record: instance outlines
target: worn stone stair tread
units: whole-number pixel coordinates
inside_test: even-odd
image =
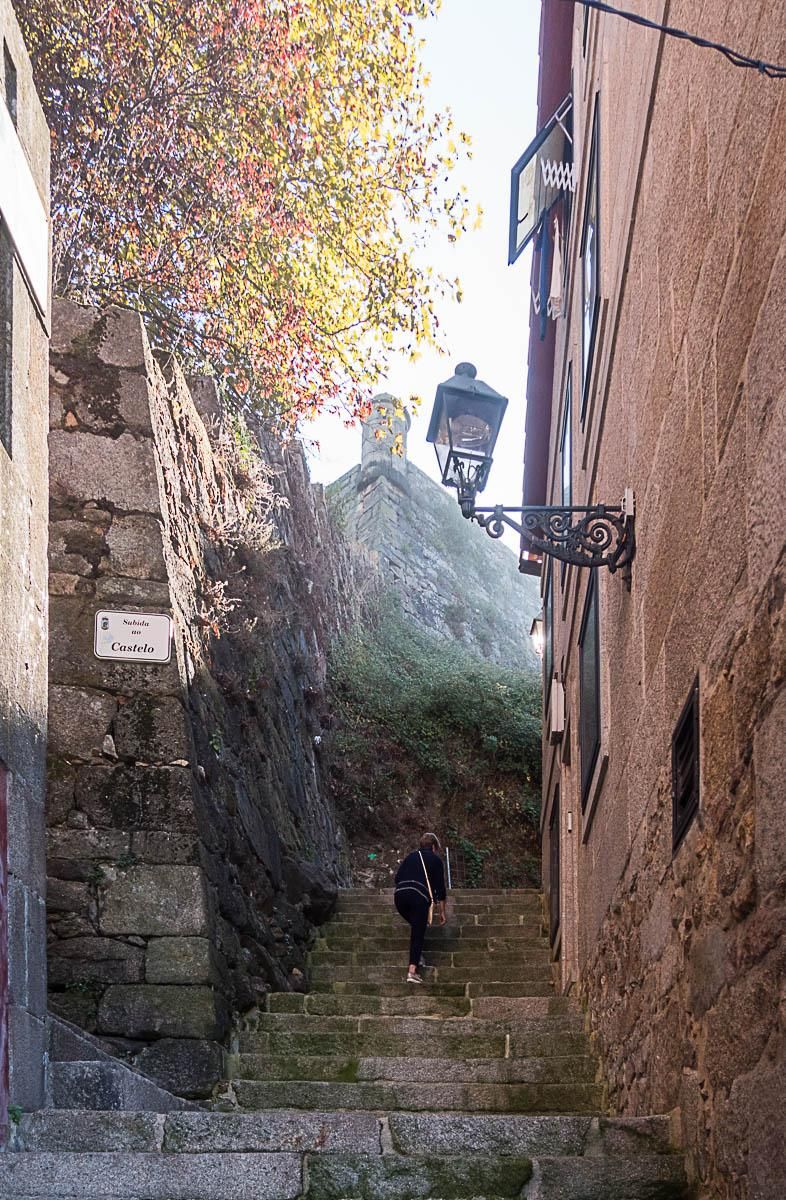
[[[368,1110],[376,1111],[406,1109],[410,1111],[468,1111],[563,1113],[597,1112],[602,1102],[602,1087],[594,1083],[544,1084],[407,1083],[367,1082],[279,1081],[235,1080],[235,1090],[239,1106],[246,1108],[284,1108]]]
[[[508,968],[518,966],[525,967],[550,980],[551,957],[546,949],[511,951],[489,951],[485,952],[453,950],[431,949],[425,957],[431,967],[467,967],[492,971],[498,967]],[[365,968],[377,964],[401,968],[402,960],[402,949],[366,951],[346,949],[342,950],[315,948],[309,956],[310,965],[360,966]]]
[[[233,1200],[295,1200],[302,1195],[303,1163],[298,1153],[175,1154],[153,1153],[71,1153],[27,1152],[0,1155],[0,1196],[20,1200],[24,1197],[50,1200],[75,1197],[79,1200],[225,1200],[231,1196]]]
[[[570,1012],[554,1015],[531,1016],[513,1011],[490,1020],[472,1016],[457,1016],[451,1017],[431,1016],[328,1015],[303,1013],[262,1012],[256,1017],[257,1031],[239,1035],[241,1047],[258,1032],[354,1032],[415,1038],[442,1033],[458,1033],[468,1036],[494,1036],[508,1032],[526,1031],[532,1033],[573,1033],[582,1031],[581,1017],[576,1013]]]
[[[232,1071],[236,1078],[275,1081],[293,1080],[346,1082],[365,1081],[515,1083],[548,1083],[593,1082],[595,1078],[595,1061],[588,1055],[581,1057],[577,1056],[529,1058],[462,1059],[413,1057],[284,1056],[240,1055]]]
[[[360,977],[348,980],[312,980],[311,993],[357,994],[395,996],[413,994],[413,986],[405,982],[403,970],[399,978],[392,976],[391,981],[381,982],[373,981]],[[519,983],[488,981],[468,983],[447,983],[442,980],[436,981],[427,977],[422,985],[423,993],[441,996],[479,996],[483,995],[516,996],[522,995],[522,988]],[[544,983],[530,983],[525,993],[531,996],[550,996],[554,994],[552,985]]]
[[[307,1199],[312,1200],[389,1200],[508,1200],[520,1196],[532,1173],[532,1164],[528,1158],[514,1157],[485,1159],[481,1157],[406,1157],[392,1154],[375,1157],[355,1155],[335,1155],[315,1156],[309,1160]]]
[[[387,996],[363,994],[309,993],[270,993],[267,997],[266,1007],[268,1012],[304,1013],[323,1016],[434,1016],[443,1017],[463,1015],[495,1020],[513,1014],[525,1017],[569,1015],[573,1010],[572,1002],[566,997],[552,995],[544,997],[504,997],[490,996],[468,997],[447,997],[436,995],[429,989],[421,990],[410,987],[403,995]]]
[[[469,983],[521,983],[521,994],[528,994],[528,988],[543,986],[553,991],[550,967],[529,967],[525,965],[501,965],[491,962],[486,969],[485,964],[472,967],[440,967],[427,969],[424,979],[430,984],[438,985],[443,983],[465,985]],[[315,965],[310,968],[310,978],[315,982],[351,981],[376,982],[384,984],[402,982],[406,987],[405,966],[393,962],[379,966],[365,965]]]
[[[671,1154],[670,1123],[668,1116],[633,1118],[600,1117],[591,1115],[428,1113],[397,1112],[389,1115],[387,1122],[393,1147],[402,1153],[423,1154],[479,1153],[488,1155],[520,1153],[531,1157],[576,1156],[635,1156],[643,1154]]]
[[[444,1058],[480,1057],[489,1058],[504,1058],[507,1054],[514,1057],[581,1056],[588,1052],[584,1033],[549,1033],[509,1034],[509,1043],[503,1033],[487,1036],[467,1036],[458,1032],[453,1035],[445,1034],[423,1035],[418,1039],[417,1050],[425,1056]],[[244,1042],[243,1054],[327,1056],[344,1055],[354,1057],[407,1057],[412,1055],[413,1047],[411,1039],[400,1036],[385,1036],[377,1033],[337,1032],[283,1032],[254,1035],[254,1042]]]

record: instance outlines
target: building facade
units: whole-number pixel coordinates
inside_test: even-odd
[[[0,645],[0,985],[0,1128],[5,1124],[8,1102],[24,1108],[38,1107],[43,1102],[46,995],[46,952],[44,819],[47,715],[47,480],[49,276],[49,133],[35,92],[30,65],[9,0],[0,0],[0,39],[2,43],[0,114]]]
[[[531,504],[618,504],[626,487],[635,493],[637,552],[629,577],[545,560],[542,576],[545,623],[543,853],[553,951],[563,988],[580,993],[604,1066],[612,1110],[625,1115],[672,1111],[701,1197],[781,1197],[786,1190],[784,982],[786,894],[786,553],[786,202],[786,94],[782,83],[734,66],[713,52],[563,0],[543,0],[539,127],[569,98],[575,191],[567,185],[545,215],[558,221],[565,270],[555,318],[532,314],[523,502]],[[786,61],[786,22],[761,0],[747,6],[650,1],[638,7],[646,15],[773,61]],[[536,248],[532,279],[545,278]]]

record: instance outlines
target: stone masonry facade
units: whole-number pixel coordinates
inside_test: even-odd
[[[327,645],[332,635],[360,616],[377,583],[372,562],[341,543],[295,443],[284,450],[262,429],[223,411],[211,380],[186,381],[176,363],[155,360],[138,317],[112,309],[100,312],[57,301],[51,355],[50,739],[48,817],[50,1006],[55,1013],[112,1042],[116,1050],[167,1087],[189,1096],[206,1096],[221,1076],[231,1015],[257,1005],[266,991],[304,988],[305,954],[313,925],[328,916],[344,871],[342,838],[321,777],[320,752]],[[171,612],[175,623],[175,653],[166,667],[98,660],[92,652],[94,613],[106,609]]]
[[[595,13],[576,8],[571,42],[577,175],[565,316],[558,324],[550,426],[549,495],[557,503],[567,371],[573,368],[573,503],[615,502],[627,485],[637,493],[637,553],[630,587],[602,570],[597,576],[600,599],[600,748],[589,788],[581,789],[580,631],[590,572],[555,570],[553,663],[566,694],[566,733],[544,749],[544,868],[549,886],[554,813],[560,836],[560,934],[555,948],[564,989],[579,989],[604,1068],[612,1111],[625,1115],[673,1111],[699,1195],[707,1200],[776,1200],[786,1193],[784,977],[786,973],[786,522],[783,495],[786,473],[786,91],[751,71],[735,70],[721,57]],[[744,5],[646,3],[645,14],[780,62],[786,59],[786,25],[763,0]],[[581,417],[581,232],[593,115],[598,104],[600,303],[594,361]],[[696,679],[699,693],[699,808],[677,848],[672,837],[672,735]]]
[[[539,606],[536,584],[518,572],[516,559],[507,546],[489,538],[486,532],[462,518],[454,493],[443,488],[407,458],[408,420],[396,415],[397,401],[386,393],[374,398],[372,414],[363,426],[361,462],[326,489],[330,508],[345,536],[378,554],[380,567],[393,592],[399,596],[403,612],[418,625],[465,646],[478,655],[510,666],[533,669],[536,661],[528,631]],[[402,454],[392,449],[398,436]]]
[[[22,270],[20,256],[13,252],[5,223],[0,220],[3,260],[0,401],[0,667],[0,1141],[2,1145],[8,1102],[30,1109],[43,1103],[46,996],[45,871],[44,822],[47,716],[47,374],[48,314],[40,312]],[[47,213],[49,206],[49,133],[34,88],[30,65],[9,0],[0,0],[0,40],[5,48],[0,73],[0,106],[15,95],[15,133],[10,131],[5,147],[17,137],[29,176]],[[0,173],[9,166],[0,154]],[[2,114],[8,121],[11,107]]]

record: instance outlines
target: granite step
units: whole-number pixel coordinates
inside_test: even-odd
[[[526,963],[498,964],[490,957],[488,962],[471,966],[433,968],[429,973],[429,982],[463,984],[475,982],[528,983],[545,983],[548,987],[552,986],[550,965],[530,966]],[[311,968],[309,973],[313,982],[326,982],[356,980],[384,983],[390,980],[394,983],[396,972],[406,971],[406,964],[402,967],[393,962],[381,966],[319,963]],[[521,993],[528,994],[526,986],[522,986]]]
[[[308,1200],[365,1200],[372,1197],[387,1200],[502,1200],[509,1197],[537,1200],[689,1200],[682,1165],[676,1156],[642,1156],[636,1159],[596,1160],[585,1158],[546,1158],[531,1160],[518,1156],[491,1158],[462,1156],[441,1159],[434,1156],[422,1159],[389,1155],[378,1158],[350,1155],[329,1155],[310,1159]]]
[[[493,1020],[515,1016],[526,1018],[575,1015],[575,1008],[567,997],[552,994],[544,997],[450,996],[435,995],[431,988],[415,988],[410,985],[402,995],[381,995],[318,993],[269,993],[266,999],[266,1011],[273,1013],[295,1013],[319,1016],[432,1016],[436,1017],[473,1016],[480,1019]]]
[[[438,1058],[489,1057],[496,1058],[513,1057],[582,1056],[587,1053],[587,1041],[584,1033],[542,1032],[484,1035],[471,1035],[458,1031],[454,1034],[442,1033],[420,1036],[415,1043],[412,1038],[374,1033],[360,1034],[356,1032],[285,1032],[253,1034],[253,1043],[244,1041],[241,1054],[327,1056],[344,1055],[352,1057],[367,1056],[410,1057],[415,1053]]]
[[[351,1015],[344,1014],[332,1016],[304,1013],[262,1012],[254,1020],[255,1028],[239,1035],[239,1043],[242,1050],[258,1035],[268,1033],[318,1032],[323,1034],[353,1032],[375,1036],[397,1036],[409,1039],[416,1048],[418,1038],[438,1033],[493,1037],[516,1032],[547,1034],[582,1033],[583,1026],[581,1016],[572,1009],[561,1015],[552,1014],[531,1016],[518,1010],[517,1006],[497,1006],[494,1017],[458,1017]]]
[[[397,1110],[443,1112],[472,1112],[593,1113],[599,1110],[603,1101],[602,1086],[588,1082],[499,1084],[435,1082],[374,1082],[268,1081],[238,1079],[234,1081],[234,1093],[241,1108],[251,1109],[289,1108],[364,1111]]]
[[[523,987],[520,983],[489,980],[469,983],[448,983],[431,978],[431,973],[427,972],[422,985],[407,984],[403,970],[399,977],[393,976],[390,982],[369,981],[363,978],[344,980],[319,980],[311,982],[311,994],[329,993],[336,994],[395,996],[411,995],[415,989],[434,996],[471,997],[490,996],[508,997],[525,996],[530,998],[554,996],[553,984],[544,982],[532,982]]]
[[[507,937],[491,937],[478,927],[473,926],[471,934],[456,936],[444,934],[426,934],[425,952],[444,951],[491,952],[525,952],[541,950],[550,953],[547,939],[533,935],[521,926],[510,927],[514,935]],[[347,933],[336,934],[328,928],[323,928],[321,935],[314,943],[314,949],[346,950],[367,953],[373,951],[406,951],[409,945],[409,930],[404,928],[379,936],[368,935],[358,936]]]
[[[489,970],[504,967],[525,966],[551,972],[551,956],[545,948],[500,951],[482,950],[456,950],[431,947],[423,952],[429,965],[438,968],[451,967]],[[309,956],[312,965],[348,965],[368,967],[377,964],[393,967],[407,964],[408,943],[400,947],[389,949],[377,949],[372,951],[343,949],[315,946]]]
[[[239,1055],[231,1064],[232,1078],[268,1081],[300,1080],[344,1082],[400,1081],[504,1083],[547,1083],[594,1082],[596,1071],[594,1060],[587,1055],[570,1057],[473,1059],[469,1058],[389,1057]]]

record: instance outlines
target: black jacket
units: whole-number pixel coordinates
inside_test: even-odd
[[[425,864],[433,895],[435,901],[444,901],[446,897],[444,867],[441,859],[431,848],[409,853],[399,866],[395,879],[396,890],[414,890],[428,901],[429,894],[422,863]]]

